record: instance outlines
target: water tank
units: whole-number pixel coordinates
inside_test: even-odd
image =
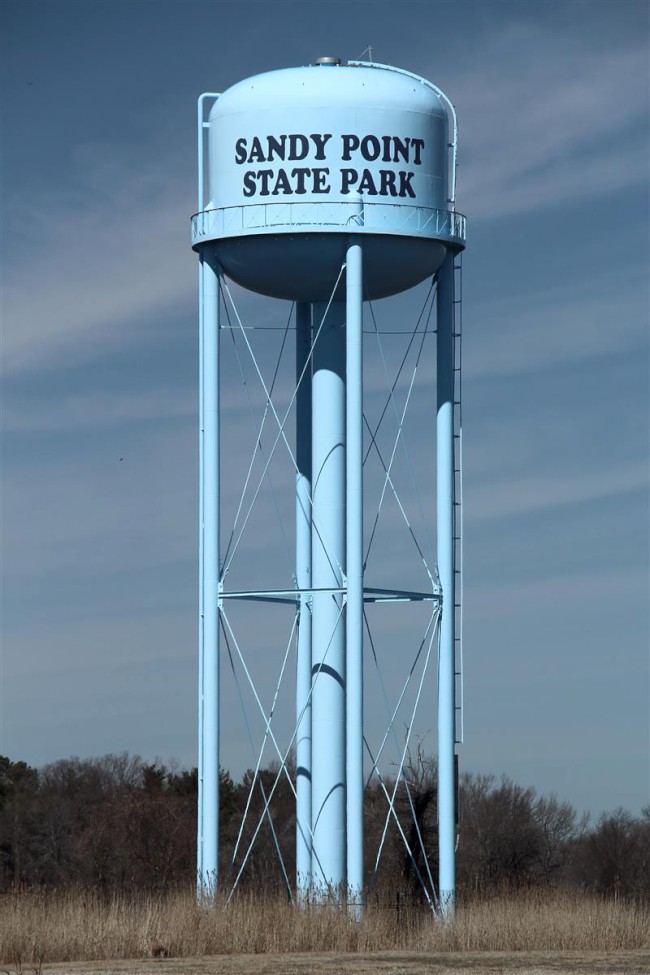
[[[464,219],[450,204],[448,111],[435,89],[424,80],[390,67],[343,65],[331,57],[311,66],[276,70],[244,80],[221,94],[209,115],[207,208],[192,219],[193,246],[213,242],[218,261],[228,276],[247,289],[277,298],[316,301],[329,299],[352,234],[364,245],[364,298],[374,299],[401,292],[436,272],[449,249],[463,247]]]

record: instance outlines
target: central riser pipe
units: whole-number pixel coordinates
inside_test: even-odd
[[[315,892],[338,894],[346,884],[346,840],[345,637],[342,595],[314,592],[312,613],[312,829],[313,835],[312,882]],[[312,388],[312,585],[314,589],[341,589],[344,585],[345,541],[345,302],[332,302],[326,315],[326,304],[316,303],[313,307],[313,326],[315,338],[325,314],[325,320],[314,348]]]

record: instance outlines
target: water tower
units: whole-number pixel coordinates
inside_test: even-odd
[[[459,381],[456,259],[465,245],[465,220],[455,207],[457,129],[454,108],[440,88],[405,70],[369,62],[347,62],[327,57],[310,66],[273,71],[244,80],[221,94],[203,94],[199,100],[199,211],[192,219],[192,243],[200,258],[200,635],[198,875],[200,890],[214,890],[218,864],[219,674],[220,615],[230,599],[294,603],[298,613],[295,691],[296,886],[299,892],[346,892],[358,906],[363,890],[363,602],[429,598],[439,603],[438,722],[438,905],[444,914],[455,902],[455,824],[459,574]],[[362,317],[364,303],[405,291],[429,277],[437,286],[437,517],[437,580],[430,593],[401,591],[399,587],[371,590],[364,586]],[[295,494],[295,582],[290,590],[268,586],[230,592],[224,582],[220,533],[220,291],[228,280],[259,294],[295,302],[295,430],[276,414],[278,439],[285,440],[293,468],[284,486]]]

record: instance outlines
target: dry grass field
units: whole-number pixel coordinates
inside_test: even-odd
[[[329,953],[312,955],[237,955],[154,962],[138,960],[70,964],[43,966],[42,972],[63,975],[183,975],[464,975],[551,975],[561,973],[573,975],[647,975],[650,970],[650,954],[646,952],[612,952],[604,953],[582,952],[490,953],[413,953],[382,952],[358,954]]]
[[[579,975],[650,975],[650,910],[644,906],[572,892],[522,893],[475,899],[460,908],[454,920],[443,924],[422,908],[369,905],[360,924],[351,923],[340,911],[321,906],[298,910],[279,897],[240,897],[230,904],[198,909],[191,891],[171,893],[165,896],[107,897],[91,892],[13,892],[0,896],[0,971],[16,972],[125,973],[169,975],[319,975],[324,972],[345,975],[388,975],[465,972],[474,975],[515,972],[521,975],[567,971]]]

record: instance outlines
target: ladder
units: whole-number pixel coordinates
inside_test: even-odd
[[[454,259],[454,318],[453,325],[454,347],[453,353],[454,381],[453,410],[454,434],[454,512],[453,535],[454,577],[454,604],[455,622],[454,635],[455,671],[455,744],[464,743],[464,683],[463,660],[463,491],[462,474],[463,468],[462,445],[462,251]]]

